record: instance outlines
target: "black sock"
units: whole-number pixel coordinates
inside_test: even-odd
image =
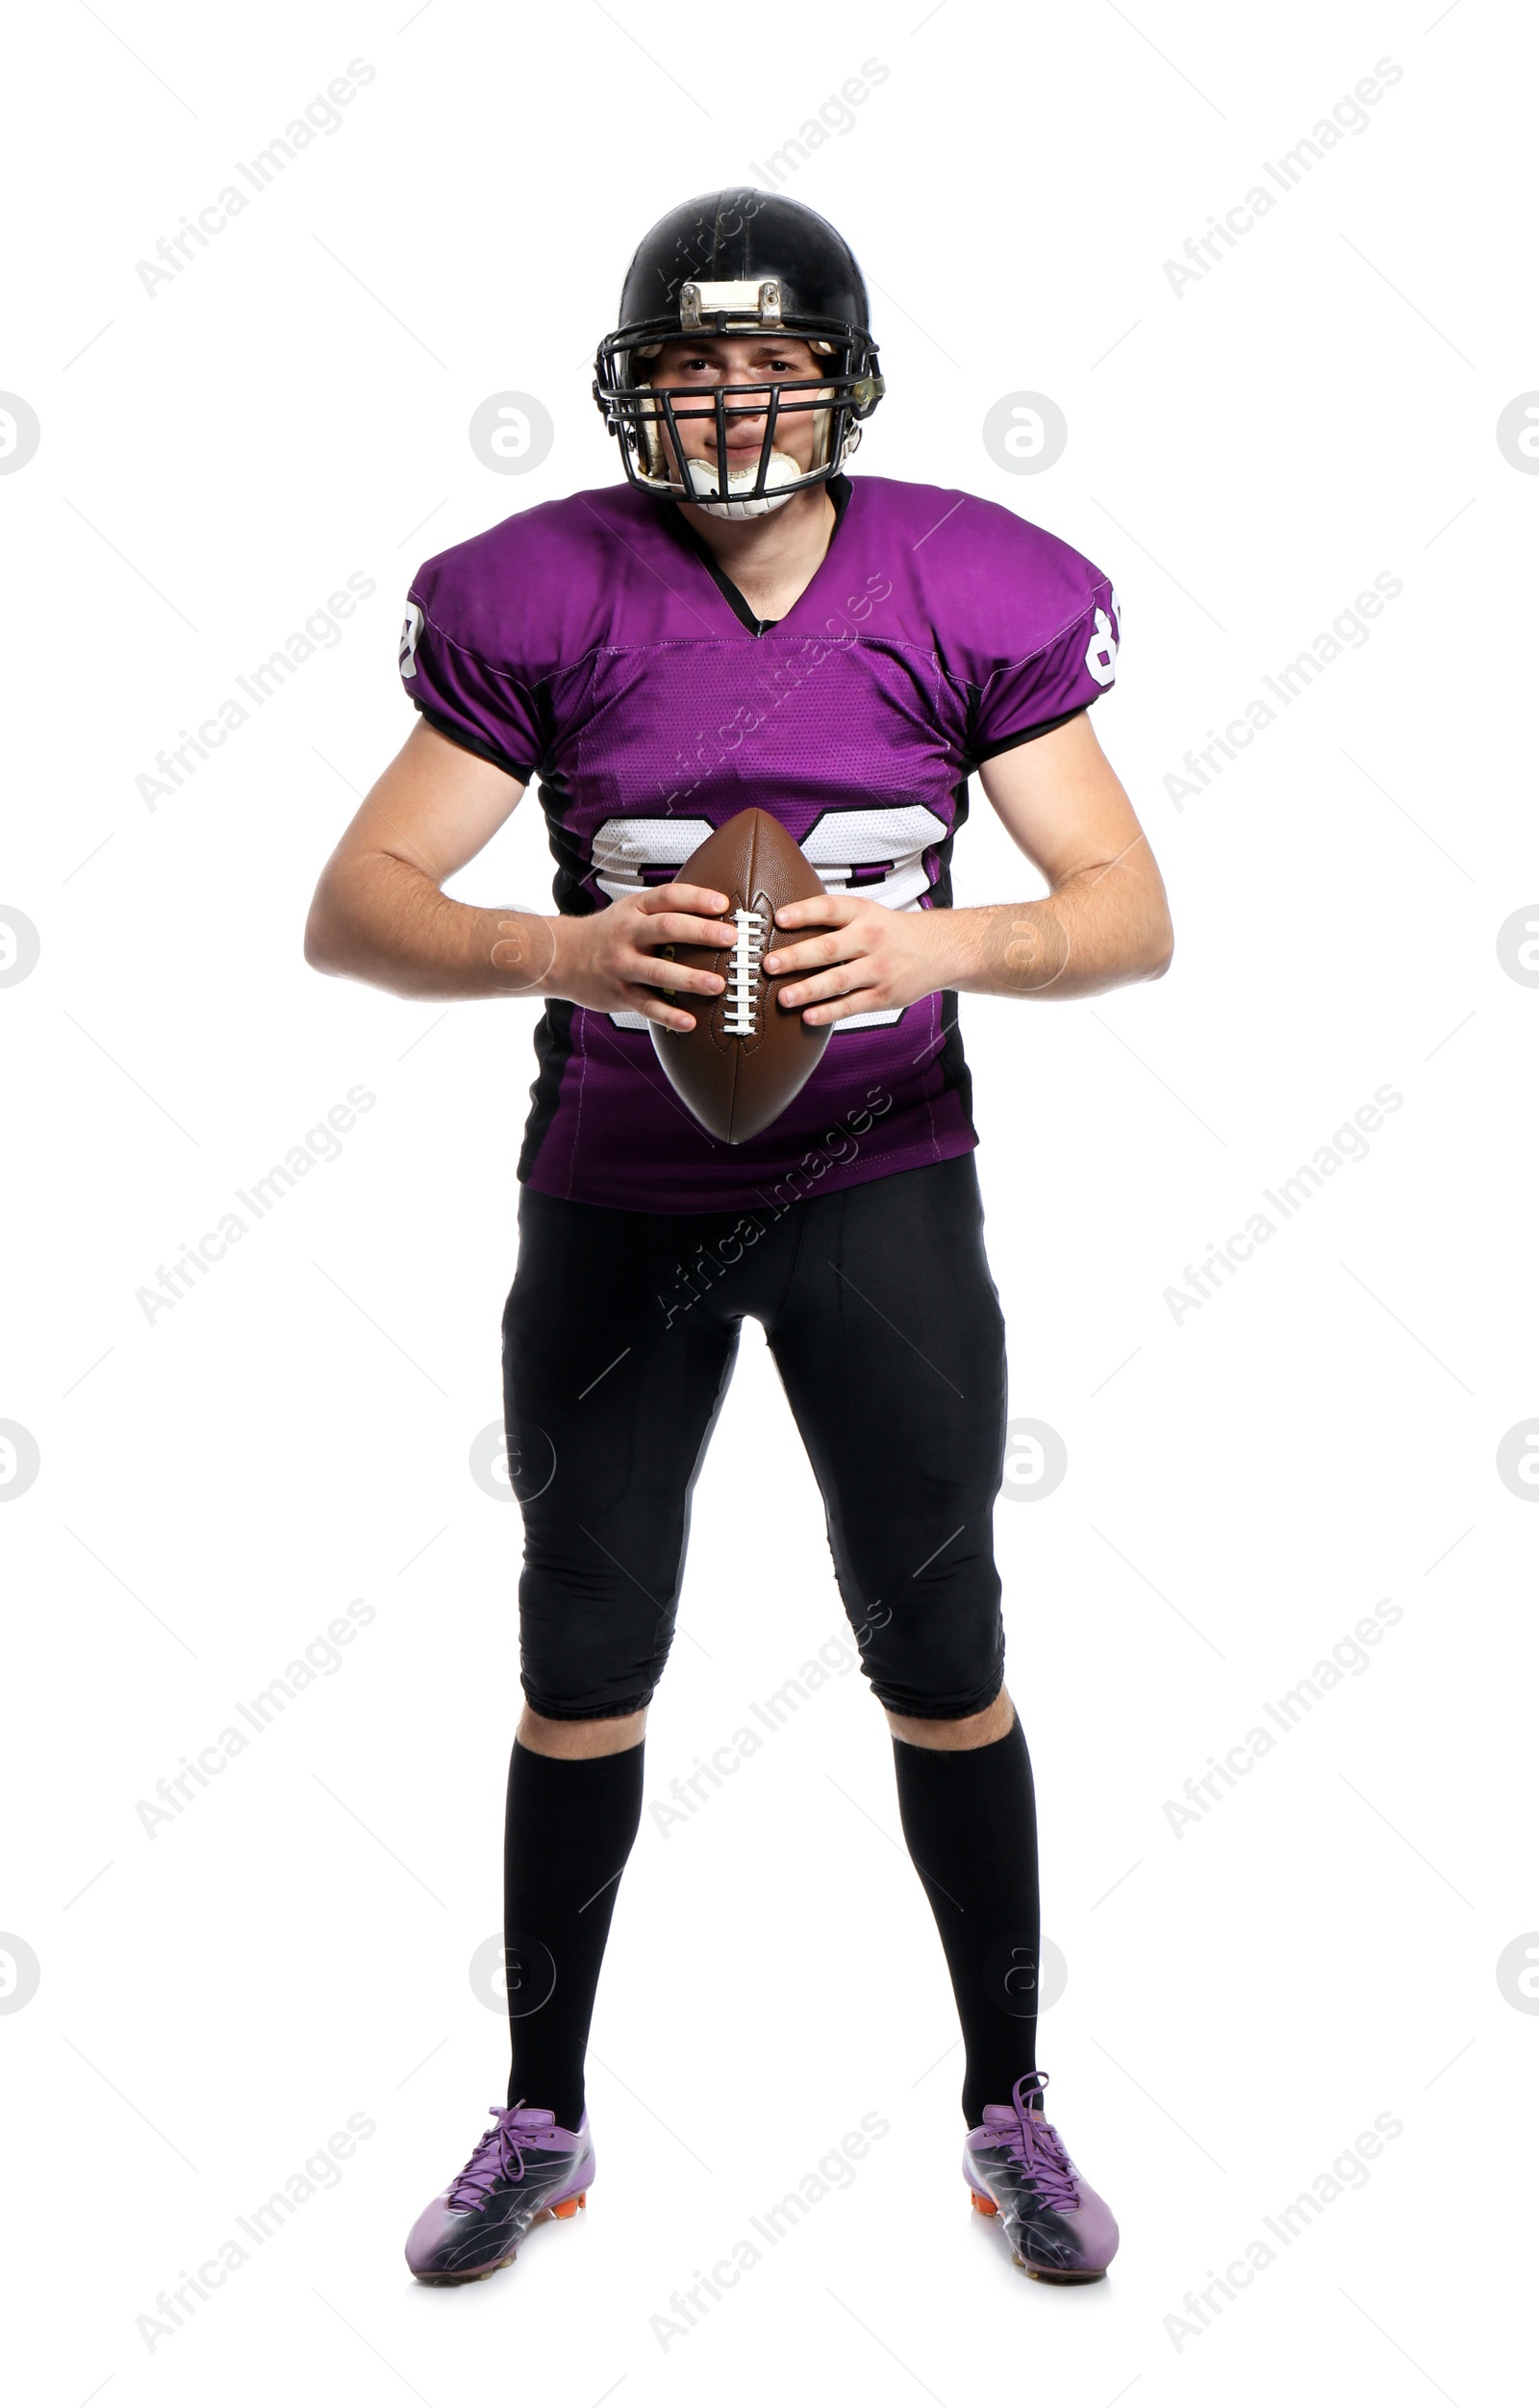
[[[504,1910],[512,2059],[508,2102],[553,2109],[559,2125],[575,2130],[584,2111],[583,2068],[595,1992],[620,1874],[640,1826],[644,1742],[618,1753],[574,1761],[537,1753],[515,1741],[510,1767],[505,1844]]]
[[[905,1841],[929,1898],[947,1961],[967,2053],[962,2103],[969,2128],[978,2125],[987,2103],[1007,2104],[1018,2076],[1036,2069],[1036,2017],[1040,1937],[1035,1810],[1031,1768],[1020,1719],[1002,1739],[971,1750],[932,1749],[894,1739],[898,1802]]]

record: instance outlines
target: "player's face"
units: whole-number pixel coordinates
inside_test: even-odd
[[[645,373],[653,388],[666,388],[672,393],[680,441],[687,457],[717,463],[718,429],[714,412],[690,416],[691,396],[713,397],[719,387],[745,387],[752,389],[735,392],[727,404],[727,471],[758,468],[769,405],[768,383],[811,378],[819,373],[820,363],[806,342],[770,337],[749,339],[711,338],[669,341]],[[821,414],[811,409],[782,409],[775,421],[774,451],[788,455],[804,473],[814,465]],[[825,397],[809,389],[787,397],[799,404]]]

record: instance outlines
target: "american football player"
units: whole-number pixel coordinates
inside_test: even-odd
[[[501,1333],[510,1472],[523,1511],[520,1717],[507,1786],[504,1923],[513,2062],[506,2105],[409,2234],[407,2262],[424,2282],[464,2282],[506,2265],[535,2216],[573,2214],[594,2174],[583,2056],[617,1888],[641,1819],[645,1713],[670,1650],[694,1488],[748,1315],[761,1321],[824,1501],[831,1558],[866,1676],[891,1725],[901,1827],[940,1931],[965,2042],[963,2176],[1028,2272],[1067,2283],[1103,2274],[1118,2228],[1046,2115],[1035,2031],[1039,1941],[1035,1813],[1027,1743],[1008,1692],[992,1518],[1007,1434],[1005,1331],[985,1251],[961,993],[1057,1002],[1165,972],[1173,941],[1160,871],[1088,715],[1114,679],[1122,615],[1108,577],[1058,538],[962,488],[845,473],[884,389],[861,269],[834,228],[785,194],[723,189],[674,209],[641,242],[596,360],[594,398],[618,447],[621,479],[523,511],[426,562],[410,585],[399,669],[418,720],[325,865],[306,930],[310,962],[411,997],[536,998],[536,1072],[519,1161],[518,1257]],[[663,1077],[648,1024],[685,1031],[722,979],[673,959],[677,946],[729,947],[728,898],[676,874],[711,831],[752,805],[779,818],[822,879],[824,896],[780,909],[765,970],[791,974],[779,1005],[831,1030],[818,1067],[773,1124],[736,1146],[710,1137]],[[443,884],[484,847],[535,780],[555,860],[554,911],[482,909],[445,897]],[[1026,903],[954,908],[949,865],[973,777],[1048,891]]]

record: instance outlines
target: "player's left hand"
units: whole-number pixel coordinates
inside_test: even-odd
[[[830,893],[781,906],[775,913],[776,928],[791,931],[812,927],[820,933],[795,943],[781,944],[764,958],[764,969],[771,976],[790,973],[796,983],[779,989],[779,1003],[786,1009],[803,1009],[806,1023],[817,1026],[858,1014],[906,1007],[946,985],[937,912],[898,910],[859,895]]]

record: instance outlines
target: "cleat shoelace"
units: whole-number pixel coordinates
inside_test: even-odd
[[[1047,2209],[1063,2213],[1076,2209],[1081,2202],[1064,2145],[1052,2123],[1037,2120],[1029,2111],[1032,2098],[1040,2102],[1048,2076],[1034,2069],[1015,2082],[1011,2108],[985,2107],[984,2120],[992,2138],[1003,2143],[1010,2160],[1022,2170]]]
[[[524,2150],[548,2142],[550,2127],[520,2100],[514,2107],[502,2107],[493,2102],[490,2110],[494,2120],[450,2189],[446,2203],[451,2210],[480,2209],[499,2180],[523,2178],[526,2171]]]

